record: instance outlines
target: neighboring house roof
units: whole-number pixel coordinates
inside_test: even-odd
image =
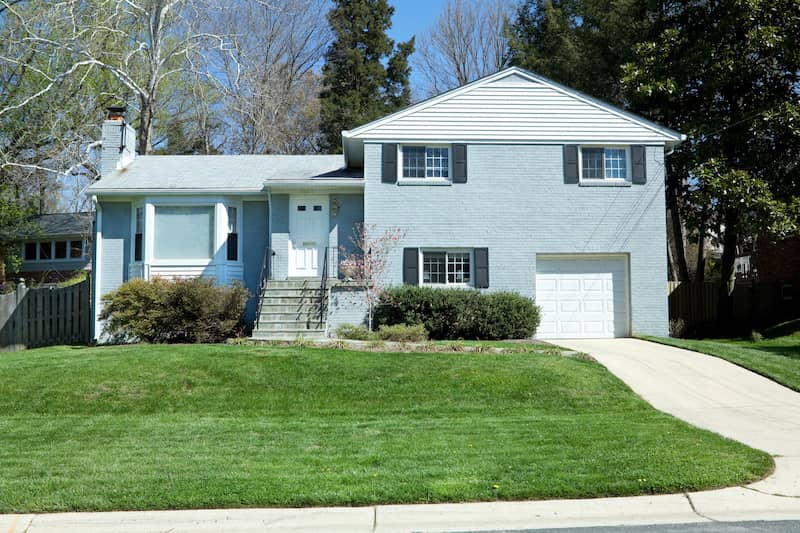
[[[348,164],[360,167],[363,151],[361,147],[364,141],[447,142],[497,142],[590,143],[594,142],[627,144],[638,143],[676,144],[686,139],[684,135],[528,71],[517,67],[511,67],[351,130],[342,132],[344,151]]]
[[[89,194],[109,193],[138,193],[150,191],[173,192],[199,191],[248,192],[260,191],[269,186],[290,183],[307,183],[312,184],[350,180],[361,183],[362,174],[360,170],[344,169],[343,155],[156,155],[152,156],[137,156],[129,165],[106,176],[88,188]]]
[[[32,217],[31,220],[39,230],[30,233],[25,237],[29,239],[37,239],[57,237],[78,236],[83,236],[90,235],[92,231],[93,217],[93,212],[80,212],[76,213],[58,213],[37,215]]]

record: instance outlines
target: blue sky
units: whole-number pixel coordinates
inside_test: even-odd
[[[444,6],[447,0],[390,0],[390,4],[394,6],[395,10],[392,20],[392,26],[387,34],[396,42],[402,42],[407,40],[413,35],[418,35],[426,30],[432,25]],[[419,74],[412,69],[412,89],[419,89],[421,81]]]

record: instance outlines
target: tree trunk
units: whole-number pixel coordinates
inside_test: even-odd
[[[723,327],[730,327],[730,323],[733,318],[733,293],[735,285],[735,269],[736,249],[738,242],[738,234],[736,230],[738,219],[738,213],[730,211],[725,216],[725,225],[723,241],[723,251],[721,265],[721,275],[717,317],[719,325]]]
[[[688,265],[686,259],[683,229],[678,208],[677,193],[674,186],[669,186],[667,193],[667,208],[672,236],[671,242],[672,250],[671,258],[673,262],[672,265],[672,273],[677,277],[676,281],[687,281],[690,279]]]
[[[150,155],[153,151],[151,136],[152,132],[152,124],[154,116],[154,103],[151,99],[140,97],[140,110],[139,123],[137,133],[137,150],[140,155]]]
[[[695,276],[695,280],[698,284],[704,282],[705,266],[705,227],[701,226],[699,230],[698,242],[697,259]]]

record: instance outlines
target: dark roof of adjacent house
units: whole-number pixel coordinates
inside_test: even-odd
[[[85,235],[91,235],[94,213],[90,212],[80,212],[76,213],[55,213],[32,216],[31,221],[37,229],[27,235],[28,238],[34,238]]]
[[[88,189],[89,195],[112,191],[127,191],[131,193],[150,190],[179,192],[186,190],[202,192],[215,191],[260,191],[273,184],[277,185],[290,182],[314,183],[360,181],[363,176],[361,169],[344,169],[344,156],[340,155],[166,155],[138,156],[127,166],[101,178]]]

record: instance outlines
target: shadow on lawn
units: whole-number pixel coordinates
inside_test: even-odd
[[[800,318],[781,323],[766,329],[763,333],[764,337],[770,339],[791,336],[798,336],[798,343],[800,343]]]

